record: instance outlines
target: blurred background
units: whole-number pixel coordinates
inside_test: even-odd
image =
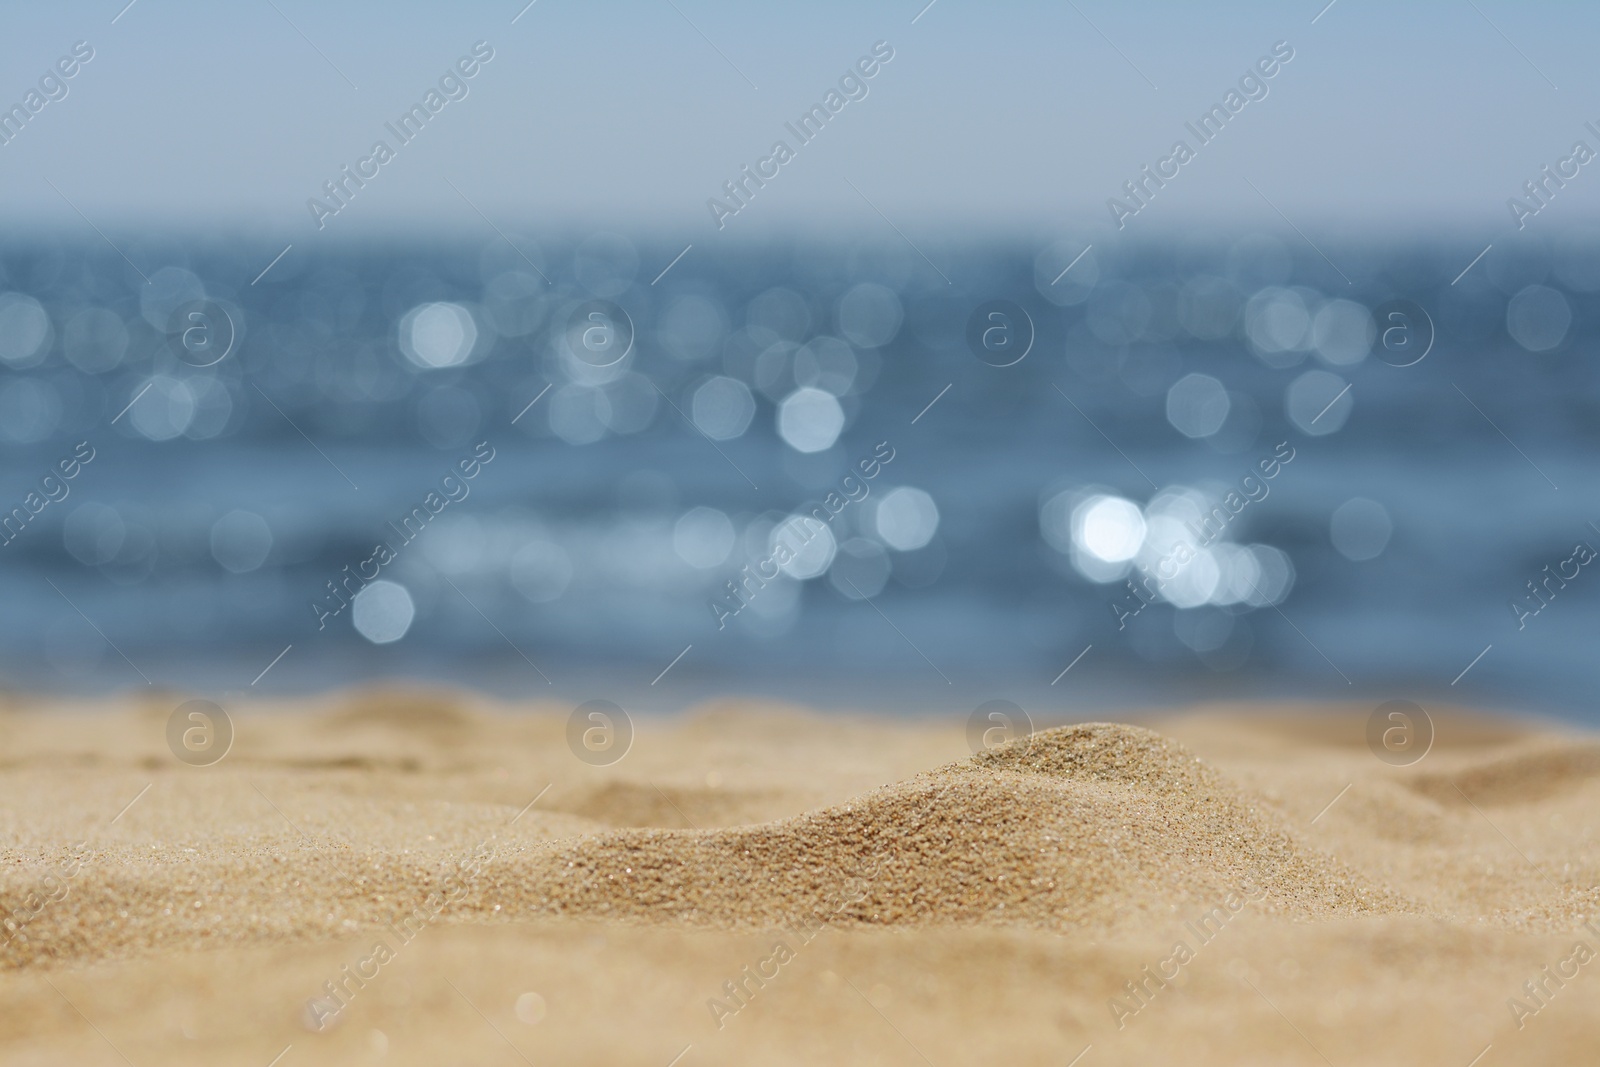
[[[1600,152],[1595,70],[1584,50],[1600,13],[1563,4],[1429,3],[1381,13],[1363,4],[1018,4],[999,11],[949,1],[751,10],[725,2],[322,5],[276,0],[229,6],[124,0],[8,12],[0,50],[0,175],[8,221],[0,246],[0,676],[11,689],[91,693],[171,686],[209,694],[294,693],[396,677],[468,685],[499,694],[668,708],[731,692],[837,706],[960,712],[999,697],[1038,708],[1090,708],[1236,697],[1447,700],[1589,718],[1600,582],[1585,564],[1598,547],[1600,184],[1583,152]],[[735,200],[726,188],[783,140],[795,156]],[[831,117],[809,140],[788,127],[820,103]],[[1191,129],[1216,104],[1229,116],[1219,134]],[[743,567],[775,577],[728,596]],[[1162,170],[1180,139],[1194,158]]]

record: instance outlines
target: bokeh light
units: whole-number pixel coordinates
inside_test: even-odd
[[[1340,366],[1353,365],[1366,358],[1376,336],[1376,328],[1367,309],[1360,304],[1345,299],[1335,299],[1325,302],[1317,312],[1311,327],[1312,342],[1320,358],[1327,363]]]
[[[1336,550],[1348,559],[1357,562],[1373,559],[1383,553],[1393,532],[1393,524],[1388,512],[1380,502],[1366,498],[1358,497],[1346,501],[1333,512],[1330,521],[1330,538]]]
[[[1509,302],[1506,312],[1506,328],[1512,339],[1529,352],[1544,352],[1557,348],[1564,340],[1572,321],[1572,311],[1566,299],[1559,291],[1540,285],[1531,285],[1520,290]]]
[[[1227,391],[1218,379],[1204,374],[1192,373],[1179,379],[1168,391],[1166,401],[1166,412],[1169,423],[1186,436],[1193,438],[1209,437],[1221,429],[1228,416],[1231,404]]]
[[[884,286],[869,282],[855,285],[839,299],[836,315],[839,332],[851,343],[864,348],[879,347],[894,339],[904,318],[899,296],[895,291]]]
[[[401,350],[416,366],[429,370],[459,366],[469,360],[478,341],[478,329],[471,312],[460,304],[448,302],[432,302],[417,306],[403,316],[399,324],[399,343]]]
[[[1131,501],[1116,496],[1093,496],[1078,505],[1072,515],[1074,544],[1102,561],[1120,563],[1133,559],[1143,544],[1146,531],[1146,523],[1139,507]]]
[[[357,633],[374,644],[386,644],[401,640],[409,630],[416,614],[415,605],[408,590],[400,584],[384,579],[379,579],[368,584],[355,594],[351,602],[352,623]]]
[[[713,440],[731,440],[744,434],[755,415],[755,403],[749,387],[742,381],[724,376],[716,376],[702,383],[694,392],[690,406],[691,417],[698,428]]]
[[[1320,436],[1334,433],[1341,429],[1353,410],[1353,394],[1345,380],[1331,373],[1318,370],[1309,370],[1296,377],[1285,392],[1285,408],[1289,419],[1300,431],[1313,436]]]
[[[84,502],[69,513],[63,527],[63,543],[68,552],[81,563],[88,566],[97,566],[108,563],[117,557],[128,531],[121,515],[115,508],[97,502]]]
[[[736,539],[734,525],[725,513],[716,509],[702,506],[693,508],[681,516],[673,526],[673,546],[681,560],[698,569],[709,570],[718,567],[730,558]]]
[[[912,551],[926,546],[933,538],[939,526],[939,511],[931,495],[918,488],[903,486],[891,489],[880,498],[872,512],[873,527],[878,537],[887,546],[898,551]]]
[[[787,561],[779,560],[779,567],[783,573],[796,580],[806,580],[822,576],[832,564],[837,550],[837,543],[831,528],[818,522],[807,513],[799,513],[791,516],[773,529],[768,546],[769,553],[776,553],[781,544],[789,554]]]
[[[834,395],[819,389],[807,387],[794,391],[781,402],[778,409],[777,427],[779,435],[791,448],[803,453],[821,452],[833,446],[843,429],[845,420],[843,409]]]
[[[19,369],[33,366],[42,361],[48,352],[53,330],[49,317],[40,302],[33,297],[14,292],[0,293],[0,363]]]
[[[222,567],[235,574],[243,574],[258,569],[266,560],[274,542],[271,531],[264,517],[250,511],[235,509],[222,516],[212,525],[210,533],[210,550],[213,557]]]

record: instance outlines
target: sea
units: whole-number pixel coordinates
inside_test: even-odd
[[[1469,233],[1310,244],[1293,232],[1216,233],[1100,248],[1070,240],[796,236],[727,246],[599,231],[537,241],[438,236],[283,245],[257,238],[37,235],[0,244],[0,674],[12,693],[198,695],[226,703],[379,683],[463,686],[504,698],[570,704],[601,698],[646,712],[747,696],[840,709],[961,715],[1000,699],[1047,718],[1220,701],[1460,704],[1594,722],[1600,624],[1600,369],[1600,244],[1575,239],[1482,248]]]

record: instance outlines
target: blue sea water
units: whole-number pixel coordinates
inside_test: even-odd
[[[280,249],[259,240],[138,243],[13,242],[0,250],[0,510],[12,517],[0,553],[0,671],[11,689],[83,692],[175,688],[227,698],[401,678],[463,684],[506,695],[667,708],[722,694],[757,694],[834,706],[962,712],[993,698],[1061,712],[1239,697],[1450,701],[1592,719],[1600,582],[1579,545],[1600,547],[1597,438],[1600,248],[1555,244],[1499,248],[1451,283],[1477,250],[1453,239],[1311,248],[1291,233],[1237,235],[1100,249],[1001,241],[805,241],[679,254],[685,243],[595,233],[533,245],[425,240],[296,248],[261,274]],[[1185,522],[1218,506],[1227,525],[1140,597],[1128,587],[1172,554]],[[828,523],[784,524],[819,507]]]

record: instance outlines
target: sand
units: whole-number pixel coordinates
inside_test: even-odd
[[[173,695],[84,708],[13,698],[0,716],[0,1061],[9,1064],[790,1064],[1322,1064],[1576,1064],[1600,1059],[1600,845],[1600,739],[1545,723],[1433,709],[1438,739],[1420,764],[1391,768],[1367,751],[1363,707],[1210,707],[1099,724],[1064,723],[973,758],[960,721],[886,719],[729,702],[672,718],[639,720],[632,750],[613,767],[586,766],[566,748],[566,708],[505,706],[468,695],[404,690],[234,708],[234,747],[213,767],[184,766],[165,747]]]

